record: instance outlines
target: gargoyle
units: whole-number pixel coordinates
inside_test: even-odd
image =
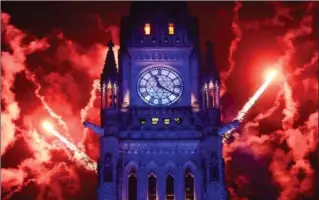
[[[221,136],[229,131],[230,131],[239,127],[240,123],[239,120],[235,120],[225,125],[220,128],[219,127],[218,134],[219,135]]]
[[[89,128],[98,135],[101,136],[103,136],[104,132],[104,128],[101,127],[97,125],[86,120],[86,121],[83,122],[84,129],[85,128]]]

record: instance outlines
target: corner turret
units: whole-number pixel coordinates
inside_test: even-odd
[[[216,64],[213,54],[213,45],[211,41],[207,41],[206,44],[207,49],[204,63],[204,67],[202,81],[202,109],[220,109],[220,75],[218,70]]]

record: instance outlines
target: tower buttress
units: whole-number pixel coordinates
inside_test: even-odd
[[[117,169],[118,165],[119,155],[118,150],[119,146],[119,142],[117,136],[118,113],[119,103],[119,90],[118,86],[119,82],[119,77],[117,69],[116,64],[115,58],[113,50],[114,45],[112,41],[109,41],[108,46],[108,50],[102,74],[101,75],[101,120],[101,125],[103,128],[104,133],[100,138],[100,157],[98,163],[98,187],[97,194],[99,200],[116,200],[118,195],[117,186],[118,186],[117,173],[119,173]]]
[[[102,74],[101,75],[101,80],[102,88],[104,88],[104,93],[105,91],[104,98],[104,102],[102,102],[102,106],[101,104],[102,109],[109,109],[118,108],[118,103],[119,105],[118,98],[118,81],[119,77],[117,69],[116,64],[115,58],[113,50],[114,45],[112,41],[109,41],[108,46],[109,47],[106,58]]]

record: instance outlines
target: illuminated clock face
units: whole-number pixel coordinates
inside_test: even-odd
[[[170,105],[174,103],[179,100],[182,94],[183,90],[183,84],[182,80],[178,74],[173,70],[169,68],[165,67],[156,67],[149,69],[140,75],[138,81],[138,93],[141,99],[147,104],[157,106]]]

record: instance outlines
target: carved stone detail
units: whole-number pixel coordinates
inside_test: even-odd
[[[182,131],[176,130],[178,131],[123,131],[119,133],[119,137],[122,139],[191,139],[193,138],[194,139],[202,137],[202,133],[199,131],[191,131],[193,130],[187,131]]]
[[[153,144],[133,143],[125,143],[123,146],[123,151],[129,154],[170,154],[174,153],[185,154],[195,154],[197,151],[197,143],[187,144],[181,144],[163,143]]]
[[[176,51],[168,52],[151,51],[149,52],[132,52],[131,55],[132,59],[135,60],[182,60],[182,59],[187,57],[187,52],[174,52]]]

